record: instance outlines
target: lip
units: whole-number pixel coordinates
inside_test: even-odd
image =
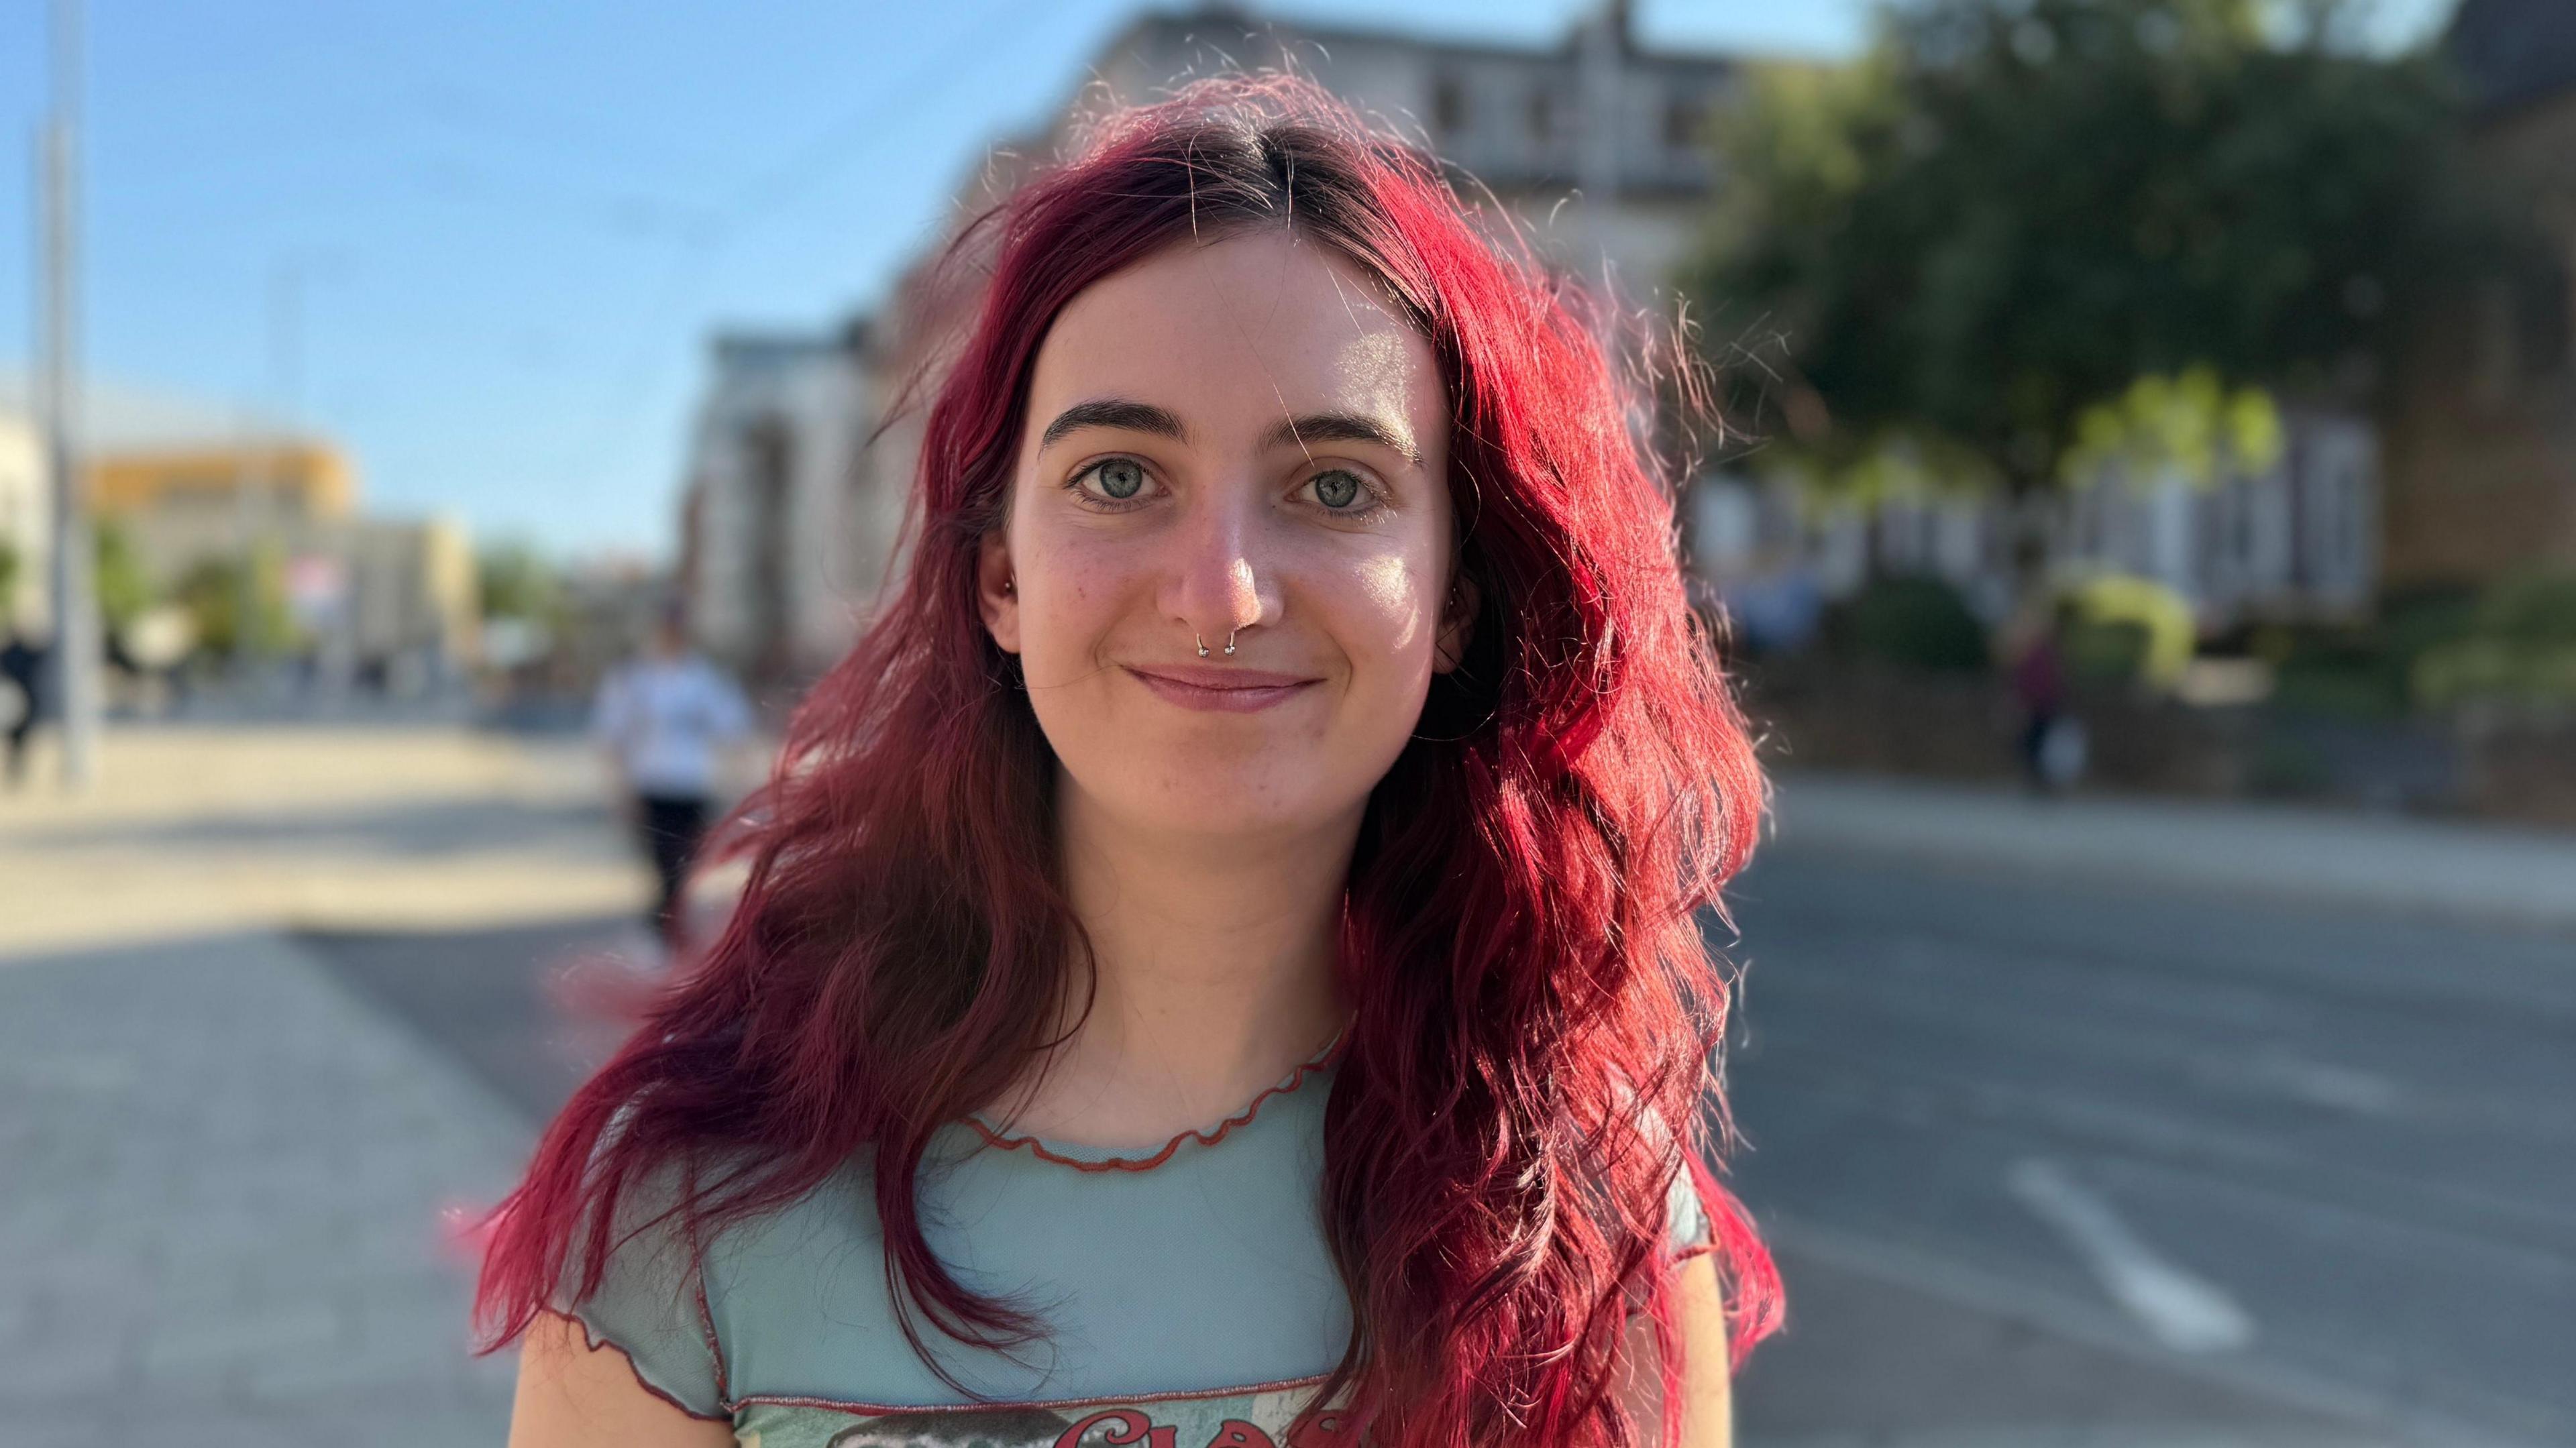
[[[1299,695],[1321,680],[1246,668],[1220,668],[1202,665],[1169,664],[1146,667],[1126,664],[1126,670],[1157,695],[1179,706],[1202,711],[1247,713],[1267,709]]]

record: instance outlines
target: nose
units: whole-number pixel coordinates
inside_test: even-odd
[[[1248,490],[1225,489],[1227,496],[1206,499],[1174,532],[1161,603],[1166,615],[1213,650],[1228,638],[1278,617],[1276,577],[1263,553],[1261,524],[1243,500]]]

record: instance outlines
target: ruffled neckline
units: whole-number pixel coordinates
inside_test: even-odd
[[[1269,1101],[1295,1092],[1337,1064],[1348,1035],[1347,1026],[1314,1055],[1254,1097],[1236,1113],[1209,1127],[1185,1130],[1149,1154],[1137,1148],[1109,1148],[1059,1141],[1029,1134],[1005,1134],[976,1112],[962,1122],[990,1148],[1028,1151],[1034,1158],[1084,1172],[1149,1171],[1166,1163],[1187,1146],[1214,1147],[1236,1130],[1250,1125]]]

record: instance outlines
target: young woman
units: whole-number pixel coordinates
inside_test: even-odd
[[[1776,1282],[1746,1220],[1699,1163],[1722,1129],[1713,1067],[1727,996],[1696,919],[1752,845],[1761,793],[1748,742],[1686,604],[1671,545],[1671,509],[1631,442],[1629,400],[1566,298],[1477,234],[1434,168],[1301,83],[1220,81],[1104,122],[1078,158],[1030,183],[968,236],[989,271],[980,310],[927,417],[909,569],[869,632],[796,717],[777,775],[741,817],[753,874],[732,923],[631,1042],[565,1108],[497,1222],[478,1303],[496,1344],[524,1334],[515,1445],[1142,1444],[1155,1448],[1725,1443],[1729,1361],[1776,1321]]]

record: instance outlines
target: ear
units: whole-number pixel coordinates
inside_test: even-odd
[[[1473,579],[1462,573],[1456,576],[1443,608],[1440,632],[1435,642],[1435,673],[1451,673],[1459,666],[1472,639],[1474,621],[1481,607],[1481,594]]]
[[[1016,655],[1020,650],[1019,625],[1019,598],[1015,581],[1015,572],[1004,531],[997,528],[985,534],[979,546],[977,588],[980,613],[989,633],[1003,651]]]

